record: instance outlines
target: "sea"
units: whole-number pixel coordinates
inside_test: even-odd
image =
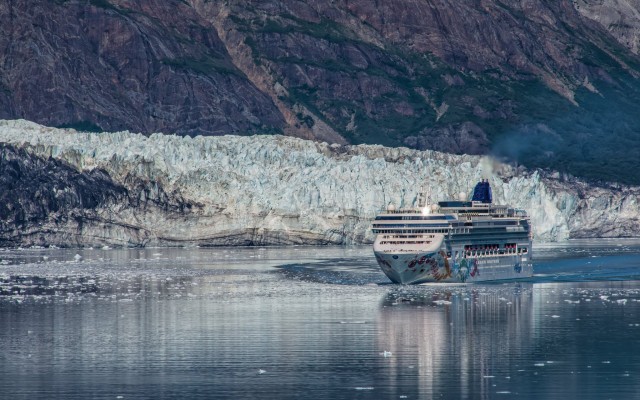
[[[534,275],[531,279],[475,284],[402,286],[390,283],[378,268],[370,246],[345,247],[150,248],[122,249],[0,249],[0,399],[615,399],[640,399],[640,240],[598,239],[534,245]]]

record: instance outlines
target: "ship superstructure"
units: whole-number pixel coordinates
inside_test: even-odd
[[[377,216],[372,227],[375,234],[374,253],[382,270],[393,282],[405,284],[428,282],[471,282],[532,277],[532,235],[530,221],[525,211],[506,206],[493,204],[489,183],[483,180],[477,184],[471,201],[443,201],[416,209],[395,209],[392,205]]]

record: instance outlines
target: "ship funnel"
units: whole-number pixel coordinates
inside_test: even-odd
[[[492,203],[492,193],[490,185],[488,180],[483,179],[476,184],[473,195],[472,201],[478,201],[483,203],[488,204]]]

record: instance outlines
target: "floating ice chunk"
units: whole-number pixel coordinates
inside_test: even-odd
[[[609,296],[605,295],[602,295],[601,294],[600,299],[604,301],[608,301]]]
[[[503,301],[507,301],[507,299],[503,297],[501,297],[497,300]]]
[[[560,316],[558,315],[551,315],[551,318],[560,318]]]
[[[484,376],[483,377],[483,378],[488,379],[495,378],[495,376],[491,375],[486,375]]]
[[[76,261],[80,261],[82,258],[82,256],[78,254],[75,254],[74,259]]]
[[[102,246],[102,250],[108,250],[111,248],[107,245],[103,245],[105,246]]]
[[[432,302],[438,305],[448,305],[452,304],[451,301],[443,300],[436,300]]]
[[[386,358],[386,357],[390,357],[392,356],[392,352],[388,351],[382,351],[384,352],[380,353],[382,356]]]
[[[511,392],[509,391],[498,391],[495,393],[500,394],[511,394]]]
[[[408,398],[408,396],[404,395],[400,395],[399,398],[404,399]]]
[[[355,390],[372,390],[375,388],[373,387],[355,387]]]
[[[628,300],[626,299],[620,299],[616,300],[617,303],[623,305],[625,305],[626,304]]]
[[[260,369],[258,371],[259,374],[263,374],[266,373],[266,370]]]
[[[539,367],[543,367],[547,364],[543,363],[535,363],[534,366]]]
[[[602,361],[602,364],[609,364],[612,362],[610,361]]]

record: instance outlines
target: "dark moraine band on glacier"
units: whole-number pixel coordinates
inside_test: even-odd
[[[489,161],[487,157],[450,155],[444,153],[369,145],[350,146],[322,143],[281,136],[262,136],[182,137],[158,134],[147,136],[128,132],[88,133],[46,127],[23,120],[0,121],[1,214],[0,225],[0,246],[56,245],[61,246],[131,246],[337,244],[372,243],[371,221],[389,202],[403,208],[416,206],[421,188],[427,185],[439,196],[435,201],[456,197],[459,192],[471,193],[474,184],[490,170],[489,181],[493,189],[494,202],[528,210],[536,241],[550,241],[584,237],[633,237],[640,229],[638,199],[640,188],[617,185],[595,186],[575,178],[551,172],[526,169]]]

